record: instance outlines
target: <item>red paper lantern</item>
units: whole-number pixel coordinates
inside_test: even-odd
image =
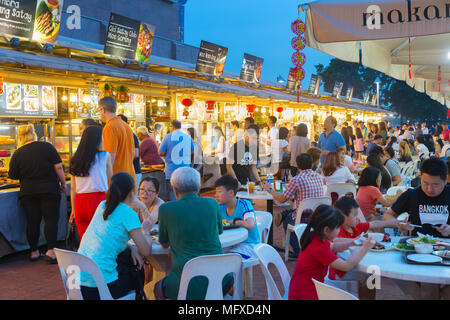
[[[278,107],[277,106],[276,111],[279,113],[283,112],[284,108],[282,107]]]
[[[305,73],[304,69],[300,67],[295,67],[297,68],[293,68],[291,72],[292,72],[291,74],[292,78],[296,81],[302,81],[305,77]]]
[[[181,101],[182,105],[186,107],[190,107],[193,103],[192,99],[186,98]]]
[[[0,76],[0,94],[3,94],[3,88],[4,86],[3,83],[4,85],[3,80],[3,76]]]
[[[247,108],[248,113],[253,113],[255,111],[256,107],[256,105],[252,104],[250,104],[246,106]]]
[[[292,61],[294,65],[298,67],[302,67],[306,62],[306,57],[304,53],[298,52],[294,52],[294,53],[291,58]]]

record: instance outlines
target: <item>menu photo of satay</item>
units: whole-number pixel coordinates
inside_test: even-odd
[[[17,110],[21,108],[21,103],[20,105],[21,99],[21,89],[19,84],[12,84],[8,83],[6,87],[6,109],[9,110]]]
[[[35,20],[33,36],[33,40],[44,42],[48,42],[52,43],[56,41],[59,32],[61,21],[61,15],[63,4],[63,0],[38,0],[35,17]]]
[[[56,110],[56,106],[55,91],[53,87],[44,86],[43,88],[42,86],[42,111],[45,112],[50,112],[54,113]]]

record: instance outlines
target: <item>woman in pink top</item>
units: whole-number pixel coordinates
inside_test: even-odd
[[[362,171],[361,176],[358,182],[359,188],[356,199],[367,221],[371,221],[377,219],[375,212],[375,207],[377,203],[381,203],[384,207],[389,207],[397,201],[398,197],[402,194],[402,190],[398,190],[396,196],[389,199],[386,199],[382,194],[380,190],[381,178],[381,173],[379,169],[375,167],[367,167]]]

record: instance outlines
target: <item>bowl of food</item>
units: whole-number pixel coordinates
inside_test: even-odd
[[[382,233],[368,233],[367,235],[377,242],[382,242],[384,238],[384,234]]]
[[[424,244],[414,244],[415,251],[420,254],[429,254],[433,252],[433,245],[431,244],[426,244],[422,243]]]

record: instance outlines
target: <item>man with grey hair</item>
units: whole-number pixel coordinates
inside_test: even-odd
[[[177,201],[167,202],[161,205],[159,209],[159,242],[166,249],[170,244],[171,262],[171,272],[167,277],[156,283],[154,291],[156,299],[177,299],[181,276],[184,265],[190,260],[200,256],[222,254],[222,249],[219,237],[223,230],[219,205],[214,198],[201,198],[198,194],[200,187],[200,174],[195,169],[188,167],[183,167],[174,171],[170,179]],[[206,279],[197,277],[191,281],[186,299],[204,300],[208,284]],[[227,293],[232,287],[232,277],[225,277],[223,284],[223,292]]]

